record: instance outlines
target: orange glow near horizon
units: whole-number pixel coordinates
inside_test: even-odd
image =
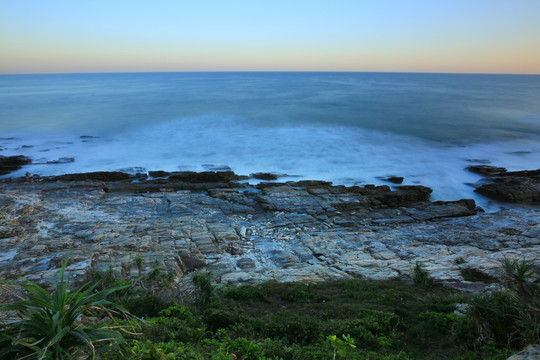
[[[426,0],[380,1],[375,4],[346,0],[338,3],[327,0],[300,1],[262,0],[256,3],[245,0],[230,2],[203,0],[199,2],[163,0],[157,8],[152,2],[138,1],[122,5],[99,0],[91,3],[77,3],[61,0],[45,3],[35,0],[22,2],[3,2],[0,6],[0,34],[2,41],[0,56],[0,73],[144,72],[161,71],[330,71],[504,73],[540,74],[540,25],[536,18],[540,11],[540,1],[524,0],[512,3],[502,0],[455,1],[450,4],[441,4]]]

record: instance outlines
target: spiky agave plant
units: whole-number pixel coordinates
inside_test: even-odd
[[[117,287],[100,291],[94,290],[97,284],[87,283],[71,293],[68,284],[64,277],[67,260],[60,271],[57,285],[52,295],[39,285],[28,280],[20,286],[26,290],[27,299],[12,303],[0,304],[0,311],[16,311],[22,319],[0,329],[0,359],[45,359],[49,360],[70,359],[93,359],[99,354],[115,347],[122,341],[122,335],[117,331],[110,328],[94,328],[83,325],[78,319],[86,314],[98,312],[113,308],[123,309],[105,299],[108,295],[125,287]]]

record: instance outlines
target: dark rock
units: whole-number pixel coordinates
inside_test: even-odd
[[[531,203],[540,202],[540,175],[534,176],[503,176],[494,178],[492,183],[482,185],[474,191],[488,197],[505,202],[518,203]]]
[[[157,170],[159,171],[149,171],[149,173],[148,173],[150,177],[158,178],[161,177],[169,177],[171,173],[161,170]]]
[[[277,183],[260,183],[256,185],[256,188],[262,190],[268,188],[279,187],[284,186],[288,186],[288,184],[280,182],[279,183],[275,182]]]
[[[468,267],[460,269],[461,274],[466,281],[476,282],[479,281],[487,284],[488,283],[496,283],[497,279],[490,275],[478,269]]]
[[[0,156],[0,175],[4,175],[20,169],[25,165],[29,164],[33,161],[25,156],[19,155],[17,156]]]
[[[149,176],[145,173],[143,173],[137,172],[134,176],[133,174],[133,178],[137,180],[146,180],[148,177]]]
[[[500,174],[500,176],[525,177],[531,177],[540,176],[540,169],[536,169],[538,170],[525,170],[519,171],[507,172],[503,174]]]
[[[244,250],[239,247],[232,245],[234,244],[228,244],[224,251],[232,255],[240,255],[244,254]]]
[[[423,201],[428,201],[433,190],[425,186],[417,185],[406,185],[404,186],[398,186],[396,191],[386,191],[377,193],[373,195],[373,198],[380,202],[383,205],[389,207],[397,207],[409,203]]]
[[[322,187],[328,187],[332,185],[332,183],[327,181],[313,180],[301,180],[303,181],[293,182],[288,182],[289,185],[299,187],[313,188]]]
[[[0,239],[8,238],[14,236],[18,235],[21,231],[21,229],[17,227],[13,227],[3,226],[0,225]]]
[[[252,174],[251,173],[251,177],[262,180],[276,180],[278,179],[278,175],[272,173],[268,173],[261,172]]]
[[[189,272],[206,265],[206,262],[188,253],[181,252],[178,257],[180,261],[180,265],[183,271],[185,272]]]
[[[71,163],[75,161],[75,158],[71,157],[63,157],[56,160],[48,161],[47,160],[46,164],[56,164]]]
[[[501,173],[506,173],[507,169],[502,167],[498,167],[487,165],[471,165],[466,167],[466,169],[474,173],[491,176],[493,175],[497,175]]]
[[[64,181],[82,181],[86,180],[101,181],[112,181],[110,182],[128,180],[130,179],[130,175],[126,173],[120,172],[87,172],[89,173],[84,173],[68,174],[56,176],[51,178],[51,180]]]
[[[404,180],[404,178],[402,177],[392,176],[384,180],[397,184],[401,184]]]
[[[372,184],[368,184],[363,187],[357,186],[352,186],[346,189],[347,192],[356,193],[358,193],[364,195],[370,195],[376,193],[381,193],[390,192],[391,188],[390,187],[386,185],[376,186]]]
[[[507,152],[507,154],[516,155],[527,155],[532,153],[529,151],[514,151],[512,152]]]
[[[198,172],[185,171],[187,172],[177,172],[169,176],[169,181],[177,181],[191,183],[205,183],[228,182],[239,179],[235,173],[231,171],[217,172],[209,172],[211,171],[196,173]]]
[[[470,216],[477,214],[477,209],[475,201],[472,199],[463,199],[456,201],[438,201],[421,205],[418,205],[413,208],[408,208],[406,211],[409,216],[418,221],[423,221],[441,218],[458,217]]]

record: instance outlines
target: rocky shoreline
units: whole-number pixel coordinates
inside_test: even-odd
[[[471,200],[429,202],[431,189],[423,186],[385,186],[343,187],[320,181],[304,181],[281,183],[263,173],[256,175],[273,181],[251,185],[232,171],[219,172],[156,172],[134,175],[117,172],[71,174],[52,177],[32,177],[0,180],[0,278],[23,277],[41,283],[55,283],[63,259],[69,256],[68,272],[73,280],[83,280],[89,271],[113,269],[118,277],[133,278],[158,266],[171,274],[174,283],[180,291],[189,287],[191,275],[201,271],[211,271],[219,284],[250,284],[268,281],[300,281],[309,282],[340,278],[386,279],[396,277],[410,277],[416,262],[421,262],[436,280],[461,289],[478,290],[498,278],[501,261],[506,257],[527,259],[535,269],[540,269],[540,208],[523,209],[511,208],[492,213],[485,213]]]

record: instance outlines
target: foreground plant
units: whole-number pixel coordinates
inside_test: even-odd
[[[216,287],[213,283],[213,275],[210,271],[205,273],[194,274],[192,281],[198,287],[199,291],[199,296],[196,300],[196,302],[199,306],[203,307],[208,305],[219,300],[219,298],[216,292]]]
[[[333,351],[333,356],[332,360],[335,360],[338,353],[340,357],[344,357],[347,355],[347,351],[349,347],[354,349],[357,346],[354,344],[354,340],[349,334],[345,335],[343,334],[341,339],[334,335],[327,336],[327,343],[329,343]]]
[[[539,279],[537,277],[531,265],[526,260],[511,259],[505,257],[502,263],[503,271],[503,277],[505,281],[505,285],[512,290],[516,292],[519,296],[528,300],[537,300],[540,293]]]
[[[531,344],[540,342],[540,286],[538,274],[527,261],[505,258],[502,265],[504,285],[507,289],[476,295],[471,299],[468,315],[477,335],[476,344],[486,344],[491,341],[501,346],[521,347]]]
[[[115,348],[122,339],[122,335],[117,331],[109,327],[93,328],[84,325],[79,321],[87,315],[102,313],[112,315],[109,309],[114,308],[123,309],[105,299],[108,295],[125,287],[118,287],[100,291],[95,290],[97,283],[87,283],[71,293],[68,284],[64,277],[66,262],[60,272],[56,288],[52,294],[39,285],[28,280],[20,286],[26,290],[28,298],[14,303],[0,304],[0,311],[16,311],[22,319],[10,325],[5,326],[0,333],[0,359],[93,359],[100,353]]]
[[[414,271],[413,280],[416,285],[423,287],[428,288],[432,286],[434,282],[433,278],[431,277],[429,273],[425,268],[424,264],[421,263],[417,261],[415,264]]]

